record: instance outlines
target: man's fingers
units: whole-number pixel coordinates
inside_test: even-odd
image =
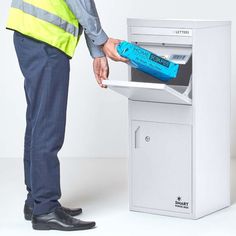
[[[98,83],[101,88],[106,88],[107,86],[102,84],[102,81],[107,79],[106,73],[103,72],[105,71],[101,68],[98,75],[97,80]]]
[[[107,86],[102,84],[103,80],[107,80],[108,78],[108,68],[106,67],[101,67],[99,72],[98,79],[98,85],[99,83],[100,87],[105,88],[107,88]]]
[[[103,69],[102,72],[101,76],[103,80],[107,80],[108,76],[108,70],[107,69]]]
[[[101,77],[102,81],[101,82],[104,80],[107,80],[108,78],[108,68],[103,68],[101,73]],[[105,85],[103,85],[103,88],[107,88],[107,86]]]
[[[98,85],[102,87],[102,83],[100,77],[101,79],[100,72],[101,71],[95,73],[95,78],[98,84]]]
[[[99,75],[96,75],[95,77],[98,84],[101,86],[101,82],[99,78]]]
[[[95,62],[94,66],[94,70],[95,78],[99,86],[102,87],[101,72],[101,65],[98,63],[97,65]]]
[[[129,61],[129,60],[123,57],[119,57],[119,61],[126,63],[130,62]]]
[[[118,54],[114,54],[110,55],[110,58],[115,61],[117,62],[121,61],[119,62],[124,62],[125,63],[129,62],[129,60],[123,57],[122,57],[117,53]]]
[[[114,61],[119,61],[119,57],[120,57],[118,53],[117,54],[113,53],[109,53],[108,56],[108,57]]]
[[[101,88],[106,88],[107,86],[102,84],[103,80],[104,80],[108,79],[109,71],[109,67],[108,62],[106,57],[102,57],[104,58],[98,58],[94,59],[94,71],[95,77],[97,82]]]
[[[120,56],[118,52],[117,51],[114,55],[117,59],[117,61],[125,62],[125,63],[129,61],[129,60],[125,58]]]
[[[114,39],[113,43],[114,41],[114,45],[115,43],[116,45],[122,42],[122,40],[118,39]]]

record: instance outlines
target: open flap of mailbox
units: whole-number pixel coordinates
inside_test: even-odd
[[[144,83],[140,82],[125,81],[105,80],[103,82],[104,86],[105,84],[109,88],[120,94],[125,96],[131,100],[142,101],[155,102],[166,103],[181,104],[190,105],[192,104],[192,100],[187,96],[186,95],[179,92],[169,86],[165,84]]]

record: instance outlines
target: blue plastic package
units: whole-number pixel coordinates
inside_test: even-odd
[[[178,73],[179,67],[179,65],[165,59],[149,51],[134,44],[124,41],[117,46],[117,51],[119,54],[121,56],[128,59],[130,61],[130,65],[135,68],[139,70],[149,74],[163,81],[167,81],[176,78]]]

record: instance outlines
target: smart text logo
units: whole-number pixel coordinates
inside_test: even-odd
[[[189,202],[187,202],[183,201],[181,197],[179,196],[178,196],[175,202],[175,207],[187,209],[189,209]]]

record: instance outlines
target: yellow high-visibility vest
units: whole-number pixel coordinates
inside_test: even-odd
[[[79,41],[80,34],[79,23],[77,19],[64,0],[13,0],[11,6],[6,28],[17,31],[25,35],[41,41],[46,43],[62,51],[70,57],[73,56],[77,45]]]

